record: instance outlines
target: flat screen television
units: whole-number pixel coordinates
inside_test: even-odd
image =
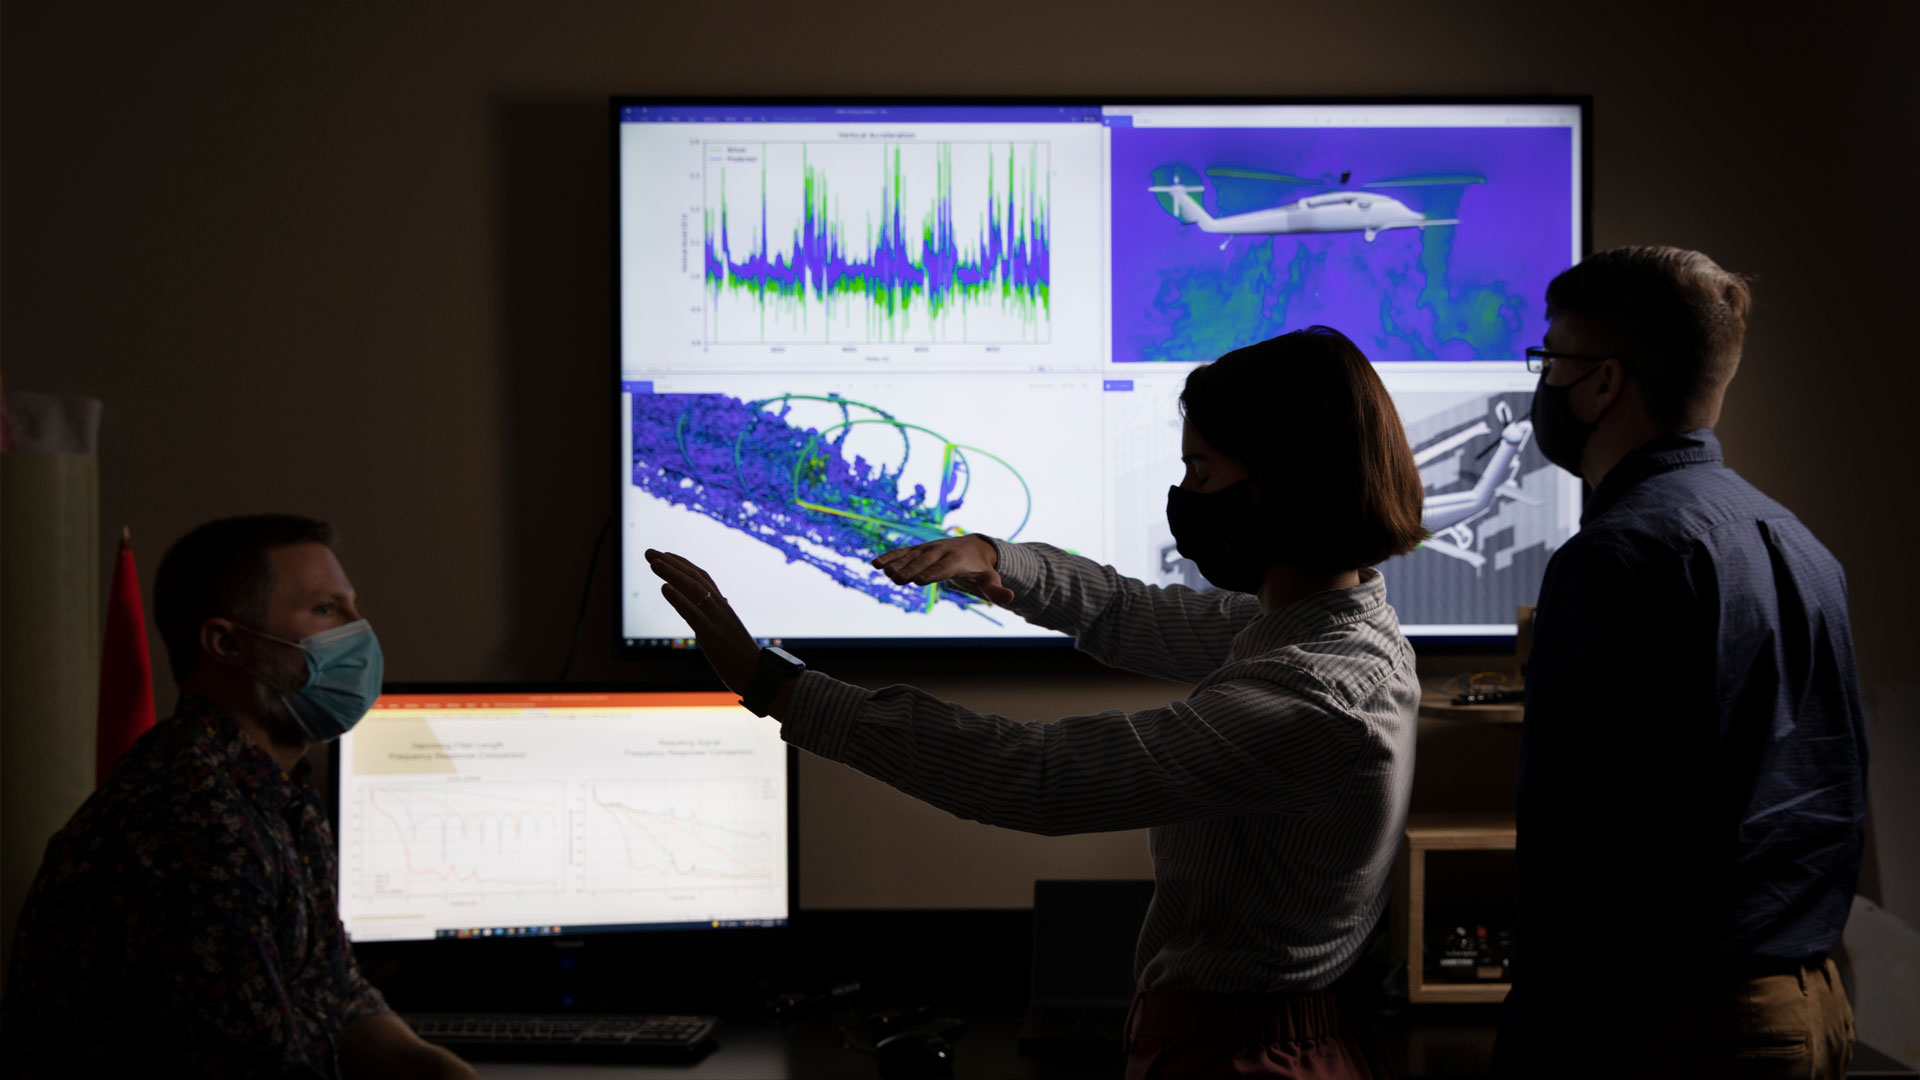
[[[1581,481],[1546,462],[1532,440],[1524,349],[1543,339],[1546,283],[1587,251],[1589,102],[1574,98],[1234,101],[699,100],[613,99],[619,649],[627,657],[690,644],[641,556],[648,546],[682,552],[710,569],[752,631],[791,646],[1037,644],[1064,640],[959,591],[895,586],[867,564],[892,547],[968,532],[1054,543],[1154,584],[1212,588],[1176,550],[1164,518],[1165,490],[1180,477],[1178,392],[1188,371],[1232,349],[1316,323],[1341,329],[1370,357],[1393,396],[1426,483],[1429,542],[1381,567],[1404,629],[1413,638],[1511,645],[1518,605],[1533,602],[1549,554],[1578,528]]]

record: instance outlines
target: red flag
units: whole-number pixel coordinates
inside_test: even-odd
[[[150,660],[143,609],[129,531],[124,526],[109,597],[100,680],[96,759],[96,784],[106,782],[116,761],[156,722]]]

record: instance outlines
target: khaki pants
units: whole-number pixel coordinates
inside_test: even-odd
[[[1721,1078],[1745,1080],[1842,1080],[1851,1057],[1854,1038],[1852,1011],[1832,961],[1822,959],[1790,972],[1749,978],[1723,977],[1648,978],[1652,985],[1599,999],[1582,995],[1578,1000],[1517,988],[1515,994],[1528,1000],[1509,1002],[1508,1018],[1496,1050],[1496,1076],[1511,1077]]]

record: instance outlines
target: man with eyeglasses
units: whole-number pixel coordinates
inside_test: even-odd
[[[1602,251],[1556,277],[1547,290],[1550,331],[1527,359],[1540,378],[1533,405],[1534,438],[1545,456],[1592,486],[1579,533],[1553,555],[1542,584],[1530,657],[1517,798],[1520,886],[1510,993],[1494,1065],[1499,1076],[1842,1077],[1852,1051],[1852,1013],[1832,962],[1855,890],[1864,846],[1866,746],[1842,567],[1795,516],[1726,467],[1712,429],[1739,360],[1751,298],[1746,283],[1700,253],[1663,246]]]

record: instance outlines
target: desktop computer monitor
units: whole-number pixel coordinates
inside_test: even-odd
[[[776,721],[753,716],[729,693],[656,690],[405,686],[388,688],[365,718],[336,744],[335,773],[340,915],[355,943],[546,938],[613,932],[700,931],[762,932],[787,925],[794,906],[794,752],[782,742]]]
[[[1382,568],[1403,629],[1413,638],[1511,645],[1518,606],[1534,602],[1548,556],[1578,528],[1582,482],[1547,462],[1532,439],[1524,350],[1544,335],[1546,283],[1586,252],[1590,123],[1584,99],[1292,101],[831,101],[617,99],[612,102],[616,337],[612,420],[619,528],[618,650],[629,658],[689,642],[643,562],[649,546],[692,555],[713,573],[752,632],[792,645],[1037,644],[1064,639],[959,591],[893,585],[868,564],[889,548],[970,532],[1066,547],[1152,584],[1212,588],[1176,550],[1163,514],[1167,487],[1179,481],[1179,388],[1190,370],[1233,349],[1317,323],[1343,331],[1374,361],[1406,428],[1427,492],[1428,543]]]

